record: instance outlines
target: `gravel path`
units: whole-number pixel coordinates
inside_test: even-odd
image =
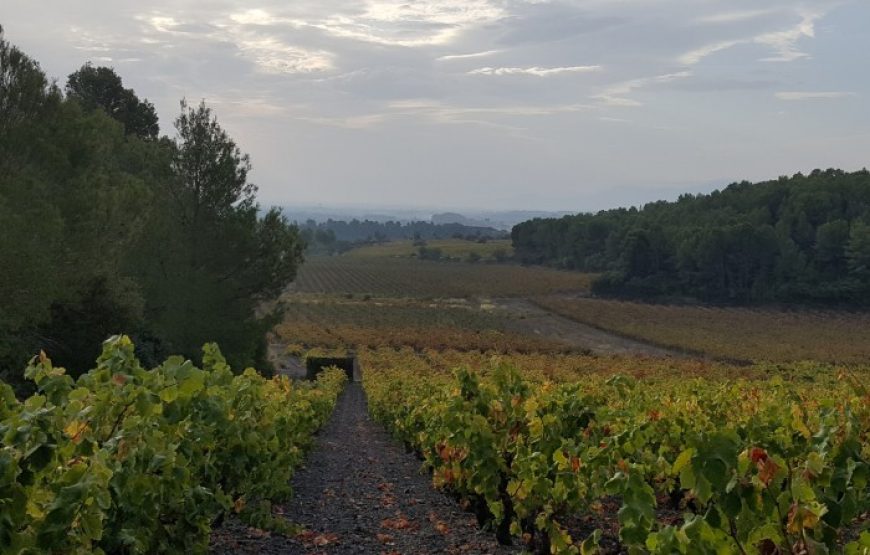
[[[295,495],[282,509],[288,520],[305,526],[308,531],[296,539],[262,533],[231,519],[213,533],[211,553],[324,554],[366,553],[379,554],[421,554],[432,553],[457,554],[514,553],[518,550],[498,546],[492,534],[478,529],[474,516],[461,510],[456,502],[432,488],[429,476],[421,472],[421,462],[390,437],[383,428],[368,417],[365,395],[359,383],[350,383],[339,399],[333,416],[318,437],[304,467],[299,469],[293,480]]]

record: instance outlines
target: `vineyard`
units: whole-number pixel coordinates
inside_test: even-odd
[[[292,288],[294,292],[330,294],[341,293],[393,297],[455,298],[475,296],[510,296],[545,295],[550,293],[588,291],[591,280],[589,275],[542,268],[530,268],[514,265],[504,265],[430,262],[413,259],[382,256],[355,257],[349,253],[341,256],[325,257],[311,257],[303,266]]]
[[[586,324],[663,346],[735,360],[763,360],[783,362],[802,360],[812,360],[846,364],[864,364],[870,357],[870,317],[868,313],[820,310],[793,310],[734,308],[717,308],[697,306],[669,306],[585,298],[537,297],[535,302],[546,309]]]
[[[364,353],[364,382],[373,416],[423,457],[436,485],[455,494],[505,541],[517,536],[540,552],[565,553],[842,553],[855,554],[870,552],[870,533],[864,531],[870,510],[870,442],[870,393],[861,385],[867,376],[796,366],[774,370],[765,366],[742,371],[747,377],[736,379],[710,367],[686,376],[666,365],[644,369],[641,379],[631,370],[642,361],[613,361],[608,373],[591,359],[576,359],[569,373],[563,357],[550,364],[502,356],[476,371],[461,367],[449,373],[439,361],[407,351],[378,350]],[[554,376],[550,368],[563,368]]]
[[[205,552],[212,525],[220,516],[235,512],[255,524],[281,526],[271,515],[270,502],[290,496],[289,480],[311,442],[311,436],[330,415],[345,378],[340,371],[325,372],[315,384],[292,383],[286,378],[265,379],[250,368],[240,375],[233,374],[214,345],[204,347],[202,369],[176,356],[153,370],[145,370],[134,357],[132,344],[126,336],[108,340],[95,368],[74,381],[43,356],[34,360],[25,372],[38,391],[23,401],[17,401],[9,387],[0,383],[0,516],[0,550],[4,553],[162,553]]]
[[[0,13],[0,555],[870,555],[870,174],[867,159],[867,1],[569,1],[165,2],[149,9],[146,3],[5,1]],[[777,176],[792,162],[801,170],[762,182],[720,180],[727,165]],[[138,95],[111,65],[136,71],[134,82],[159,93],[154,102]],[[226,115],[254,141],[251,153],[219,123]],[[4,29],[48,56],[41,63],[9,41]],[[178,90],[199,101],[166,113]],[[810,160],[843,164],[851,169],[810,169]]]
[[[452,495],[503,543],[514,543],[536,553],[772,554],[870,553],[870,443],[870,393],[862,385],[870,375],[866,316],[847,313],[649,305],[578,297],[586,290],[588,276],[555,272],[534,276],[522,267],[429,262],[381,251],[312,260],[295,290],[284,297],[288,315],[275,332],[296,353],[334,354],[353,347],[359,357],[371,416],[422,458],[435,487]],[[544,323],[525,324],[523,314],[486,300],[496,296],[527,298],[555,314],[624,336],[714,358],[585,354],[533,331]]]
[[[514,251],[510,240],[488,240],[484,242],[480,242],[457,239],[436,239],[425,241],[425,247],[429,249],[438,249],[444,257],[465,260],[470,256],[479,256],[482,261],[494,261],[498,255],[511,256]],[[417,256],[419,247],[412,241],[391,241],[384,243],[364,246],[350,251],[347,255],[354,257],[410,257]]]
[[[414,299],[350,299],[332,296],[294,295],[285,302],[286,311],[284,321],[276,327],[276,335],[286,343],[300,345],[305,348],[318,347],[334,348],[347,347],[409,346],[418,349],[448,349],[509,352],[549,352],[566,351],[566,345],[539,337],[509,331],[504,318],[463,300],[422,302]]]

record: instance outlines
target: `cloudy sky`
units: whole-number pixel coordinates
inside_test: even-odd
[[[1,0],[0,19],[8,39],[40,61],[45,71],[61,80],[87,60],[115,67],[128,85],[157,105],[163,133],[171,133],[180,98],[205,99],[253,162],[261,199],[268,203],[589,210],[675,196],[682,191],[707,191],[734,180],[769,178],[822,167],[857,169],[870,164],[870,3],[866,0],[366,0],[246,0],[87,0]]]

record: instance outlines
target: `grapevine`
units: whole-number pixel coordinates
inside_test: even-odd
[[[6,553],[132,553],[205,552],[212,523],[223,514],[242,511],[248,502],[284,498],[290,495],[289,481],[314,433],[330,414],[345,378],[341,371],[326,371],[315,384],[292,383],[285,377],[265,379],[250,368],[235,376],[214,344],[204,346],[202,368],[179,357],[171,357],[158,367],[148,371],[137,362],[131,340],[123,335],[107,341],[95,368],[74,381],[42,354],[32,361],[25,374],[39,389],[24,401],[16,400],[10,387],[0,383],[0,438],[0,541]]]

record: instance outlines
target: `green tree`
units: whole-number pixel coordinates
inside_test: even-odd
[[[850,227],[848,221],[837,219],[820,225],[816,231],[816,241],[815,248],[818,271],[829,276],[835,276],[844,274],[846,269],[846,247],[850,238]]]
[[[182,101],[181,113],[175,122],[177,136],[172,142],[171,176],[159,191],[160,197],[151,207],[149,228],[153,231],[144,238],[132,263],[145,288],[146,318],[171,351],[194,356],[205,341],[218,341],[234,366],[241,367],[260,362],[264,353],[263,336],[278,315],[276,311],[263,309],[294,277],[302,258],[303,242],[292,225],[275,208],[260,216],[255,199],[256,187],[247,180],[250,163],[204,103],[192,108]]]
[[[124,314],[123,328],[135,328],[141,300],[131,279],[121,274],[121,260],[141,227],[136,203],[149,200],[143,181],[131,161],[142,158],[139,141],[127,141],[120,125],[100,112],[84,114],[78,104],[63,101],[58,89],[49,83],[37,63],[0,37],[0,217],[5,231],[0,235],[0,258],[4,265],[0,280],[0,367],[19,369],[21,362],[42,348],[73,371],[84,370],[96,354],[105,335],[94,324],[115,322]],[[75,313],[88,316],[73,320],[63,316]]]
[[[862,222],[856,222],[852,227],[847,248],[848,267],[851,274],[861,280],[866,284],[870,284],[870,225]]]
[[[105,67],[96,67],[88,63],[67,77],[66,93],[68,97],[80,103],[85,110],[101,109],[124,126],[126,133],[145,139],[156,139],[159,132],[158,118],[153,105],[146,100],[140,100],[132,89],[124,88],[122,80],[113,69]]]

